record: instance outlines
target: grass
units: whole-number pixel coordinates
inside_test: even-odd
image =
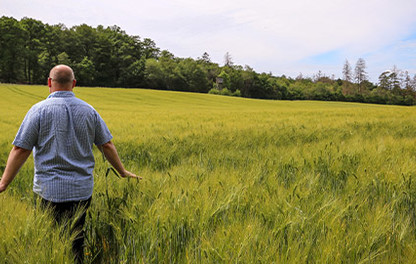
[[[269,101],[164,91],[99,88],[76,88],[75,94],[96,108],[111,130],[120,155],[127,168],[143,176],[143,182],[119,179],[113,175],[105,176],[108,166],[96,151],[95,188],[87,225],[87,263],[412,263],[415,257],[416,236],[416,188],[414,180],[416,168],[416,131],[415,108],[332,102],[296,101]],[[12,141],[23,117],[30,106],[49,95],[47,87],[9,85],[1,84],[0,89],[0,129],[7,132],[0,134],[0,162],[5,164]],[[0,221],[24,221],[31,228],[36,228],[36,219],[46,217],[39,212],[33,213],[31,186],[33,171],[33,161],[29,160],[8,190],[0,196],[2,210],[11,210],[14,202],[21,206],[20,214],[1,214]],[[36,256],[26,258],[32,263],[51,257],[50,250],[56,244],[52,238],[46,240]],[[35,232],[25,237],[30,245],[44,236]],[[67,250],[55,255],[56,263],[70,256]],[[10,238],[18,233],[18,226],[3,230]],[[11,238],[1,243],[13,243]],[[0,259],[6,256],[0,250]]]
[[[68,234],[61,228],[54,226],[51,217],[38,209],[34,209],[33,202],[22,201],[7,194],[0,195],[0,203],[1,211],[0,222],[1,226],[0,231],[0,263],[71,263],[70,258],[70,241]],[[68,239],[62,239],[63,237]]]

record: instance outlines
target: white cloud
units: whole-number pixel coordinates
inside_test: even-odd
[[[189,10],[197,16],[210,16],[214,19],[225,17],[228,23],[224,24],[225,29],[215,32],[209,31],[206,35],[198,33],[199,37],[212,40],[205,43],[207,49],[228,51],[248,64],[253,60],[269,65],[271,60],[291,64],[306,57],[334,50],[342,50],[346,57],[360,57],[366,54],[397,42],[405,35],[410,33],[411,27],[416,21],[416,9],[413,1],[367,1],[355,0],[351,1],[331,0],[278,2],[274,1],[201,1],[177,0],[176,2],[185,10]],[[199,38],[184,35],[179,41],[180,46],[189,47],[194,50],[198,45]],[[199,21],[193,21],[197,26]],[[202,23],[200,28],[205,27]]]

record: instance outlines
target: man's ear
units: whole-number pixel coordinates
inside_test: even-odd
[[[76,80],[74,79],[72,84],[72,88],[74,88],[76,85]]]
[[[49,93],[52,93],[52,86],[51,88],[52,84],[52,80],[49,76],[48,81]]]

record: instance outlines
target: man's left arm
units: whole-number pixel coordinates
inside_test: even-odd
[[[0,193],[6,190],[7,187],[13,180],[22,166],[30,155],[32,150],[28,150],[20,147],[14,146],[11,151],[8,158],[5,170],[0,181]]]
[[[138,179],[142,179],[142,177],[135,174],[125,169],[119,157],[115,146],[111,141],[108,142],[102,145],[97,145],[97,146],[104,155],[105,157],[110,163],[117,171],[120,175],[122,178],[129,177]]]

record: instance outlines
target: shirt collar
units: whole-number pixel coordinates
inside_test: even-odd
[[[71,97],[75,97],[75,94],[71,91],[57,91],[52,93],[46,98],[60,98]]]

